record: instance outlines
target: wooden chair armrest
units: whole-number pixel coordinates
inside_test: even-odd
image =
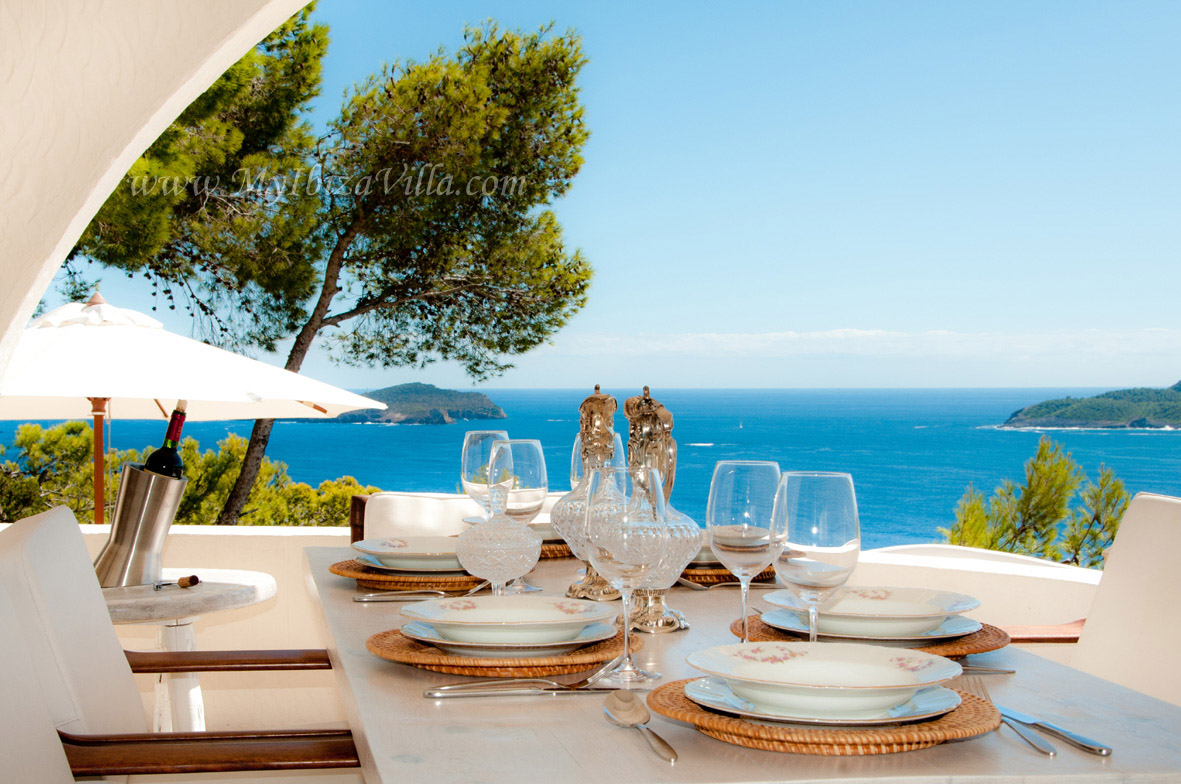
[[[1053,625],[1038,625],[1004,626],[1000,627],[1010,636],[1010,643],[1077,643],[1085,623],[1085,618],[1068,623]]]
[[[137,735],[81,736],[59,732],[74,777],[89,777],[111,775],[161,774],[359,767],[359,759],[350,732],[345,731],[277,731],[253,733],[156,733]]]
[[[188,651],[124,651],[133,673],[177,673],[227,671],[314,670],[330,669],[331,665],[326,650],[318,649],[291,650]]]
[[[365,508],[370,496],[366,494],[360,494],[351,496],[349,515],[350,535],[350,544],[364,539],[364,526]]]

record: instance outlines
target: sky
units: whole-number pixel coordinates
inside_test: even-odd
[[[731,2],[398,2],[321,0],[315,16],[332,28],[323,92],[309,118],[320,128],[336,114],[345,90],[387,61],[423,58],[461,45],[464,25],[492,18],[505,27],[575,29],[590,60],[579,80],[591,137],[572,190],[555,205],[569,247],[580,248],[596,270],[588,304],[550,343],[514,360],[516,368],[479,388],[665,387],[1114,387],[1171,385],[1181,377],[1181,88],[1181,4],[1170,2]],[[303,367],[310,376],[358,390],[415,380],[467,389],[472,383],[458,367],[438,363],[423,370],[339,367],[317,349]],[[106,272],[102,291],[114,303],[146,310],[153,303],[147,287]],[[187,333],[187,320],[167,313],[165,326]]]

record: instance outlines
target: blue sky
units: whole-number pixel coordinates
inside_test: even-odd
[[[333,31],[323,91],[312,120],[321,125],[333,116],[344,90],[386,61],[427,57],[441,46],[451,52],[461,43],[463,25],[494,17],[503,26],[533,28],[548,21],[580,32],[590,61],[580,80],[591,137],[575,187],[556,207],[571,246],[580,247],[597,270],[589,304],[551,344],[516,360],[519,367],[485,387],[587,387],[591,386],[730,387],[1115,386],[1171,384],[1181,377],[1181,318],[1175,301],[1181,286],[1181,4],[1138,2],[678,3],[378,2],[374,0],[322,0],[316,13]],[[363,370],[333,366],[320,351],[305,364],[305,373],[355,389],[419,380],[450,386],[470,385],[458,368]],[[117,304],[150,307],[147,290],[106,273],[103,291]],[[168,327],[186,331],[184,319],[167,319]]]

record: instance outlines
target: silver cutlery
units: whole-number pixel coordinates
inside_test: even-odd
[[[1056,756],[1057,750],[1053,745],[1047,742],[1026,726],[1010,719],[1002,713],[1002,722],[1011,729],[1036,750],[1052,758]],[[961,678],[960,683],[968,692],[992,704],[991,698],[981,679],[975,676]]]
[[[423,691],[425,699],[437,699],[461,697],[526,695],[531,694],[553,694],[596,691],[589,687],[606,675],[623,660],[621,655],[608,662],[581,680],[567,684],[544,678],[527,678],[472,681],[429,688]]]
[[[692,581],[686,578],[682,577],[677,580],[677,584],[699,591],[706,591],[721,587],[739,587],[740,583],[736,581],[730,581],[715,583],[710,585],[706,585]],[[779,587],[774,583],[752,583],[750,587],[753,589],[758,588],[774,588]]]
[[[964,673],[977,674],[983,675],[987,674],[996,675],[1010,675],[1015,674],[1016,670],[1010,669],[996,668],[984,666],[968,664],[961,662],[961,667]]]
[[[445,598],[451,595],[439,590],[410,589],[406,590],[384,591],[358,595],[353,597],[353,602],[386,602],[409,601],[438,598]],[[457,597],[471,596],[489,586],[489,582],[485,581],[465,593],[457,595]]]
[[[1111,748],[1091,739],[1073,732],[1047,721],[1041,720],[1019,711],[997,704],[998,709],[1004,717],[1013,721],[1032,728],[1041,730],[1061,739],[1089,753],[1101,756],[1109,756],[1112,752]]]
[[[652,718],[647,706],[632,691],[614,690],[608,694],[603,707],[604,714],[611,723],[624,728],[633,728],[639,731],[647,742],[651,750],[661,759],[673,764],[677,761],[678,755],[668,742],[645,724]]]

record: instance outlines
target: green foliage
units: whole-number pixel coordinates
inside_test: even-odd
[[[984,495],[970,484],[955,511],[955,523],[949,528],[939,528],[948,543],[1024,554],[1091,567],[1102,565],[1104,550],[1111,544],[1129,499],[1123,484],[1108,467],[1101,466],[1098,484],[1088,484],[1080,494],[1082,508],[1071,509],[1071,503],[1087,476],[1081,467],[1062,446],[1043,436],[1039,441],[1037,452],[1025,465],[1025,484],[1018,487],[1011,479],[1003,482],[986,506]],[[1059,537],[1064,528],[1065,535],[1060,545]]]
[[[85,422],[69,422],[47,428],[31,424],[21,425],[12,445],[0,448],[0,457],[13,456],[0,465],[0,522],[12,522],[59,505],[68,506],[83,523],[93,517],[93,431]],[[355,494],[376,492],[378,488],[361,486],[352,476],[326,481],[317,488],[290,480],[284,463],[266,459],[243,514],[243,522],[258,525],[347,526],[350,497]],[[175,520],[177,524],[213,524],[237,477],[248,441],[232,433],[220,442],[217,450],[201,451],[196,439],[184,438],[181,448],[188,483]],[[108,451],[108,463],[117,468],[127,462],[140,463],[153,448],[147,447],[143,450]]]
[[[288,20],[219,78],[145,152],[106,201],[71,253],[62,289],[75,296],[93,286],[80,272],[81,261],[92,260],[126,273],[144,275],[175,309],[178,300],[224,342],[272,347],[275,339],[290,332],[302,312],[299,304],[310,295],[314,279],[305,255],[319,253],[315,216],[304,204],[293,204],[258,190],[241,187],[248,172],[269,171],[292,175],[303,171],[314,141],[309,124],[299,118],[319,91],[322,59],[328,44],[327,27],[309,22],[310,6]]]

